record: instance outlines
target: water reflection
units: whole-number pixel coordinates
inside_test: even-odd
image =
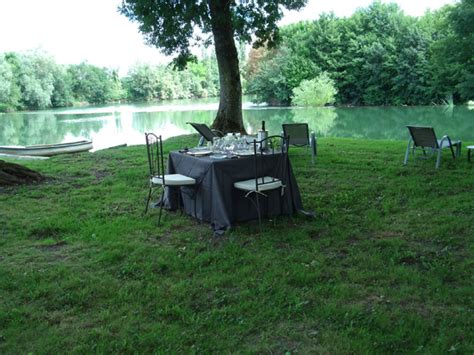
[[[114,105],[7,114],[0,114],[0,145],[26,145],[72,141],[80,139],[92,139],[96,150],[120,144],[143,144],[145,131],[160,132],[164,138],[196,132],[186,122],[195,122],[212,123],[218,106],[216,98],[204,100],[184,100],[163,102],[158,104]],[[280,133],[282,123],[307,122],[312,130],[320,137],[351,137],[377,139],[405,140],[407,136],[406,124],[434,126],[438,135],[448,134],[454,138],[474,142],[474,112],[465,107],[456,107],[449,109],[438,107],[417,107],[321,108],[280,108],[260,107],[245,102],[243,115],[245,127],[249,133],[255,133],[261,126],[261,121],[266,121],[266,126],[272,135]]]
[[[338,116],[336,123],[328,133],[327,136],[351,137],[377,139],[385,139],[398,140],[407,138],[407,132],[406,125],[433,126],[438,135],[448,134],[453,138],[472,141],[474,138],[474,113],[470,111],[465,107],[458,107],[447,109],[440,107],[402,107],[374,108],[370,107],[368,108],[343,108],[337,109]]]

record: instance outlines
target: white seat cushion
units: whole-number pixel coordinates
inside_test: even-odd
[[[165,185],[168,186],[193,185],[196,184],[196,180],[193,178],[184,175],[178,174],[168,174],[164,176]],[[163,179],[160,177],[155,176],[151,180],[152,183],[156,185],[163,185]]]
[[[273,190],[274,189],[281,188],[283,185],[281,180],[277,179],[267,176],[263,177],[264,184],[260,185],[262,182],[262,178],[258,178],[258,190],[261,191]],[[234,185],[235,188],[246,191],[256,191],[256,179],[250,179],[243,181],[235,182]]]

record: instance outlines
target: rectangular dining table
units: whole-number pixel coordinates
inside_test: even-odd
[[[209,222],[217,234],[223,233],[232,226],[239,222],[257,219],[257,211],[253,203],[246,197],[244,192],[233,187],[234,182],[255,178],[255,165],[254,156],[235,157],[217,159],[211,155],[205,156],[195,156],[182,152],[174,151],[169,153],[168,162],[168,174],[182,174],[196,179],[197,185],[193,187],[182,187],[181,199],[183,208],[186,213],[202,221]],[[264,175],[272,175],[276,177],[282,177],[285,184],[284,193],[281,197],[281,189],[265,192],[268,197],[260,196],[262,216],[272,216],[284,214],[290,214],[302,210],[302,203],[298,186],[289,161],[285,171],[274,171],[275,166],[272,161],[277,162],[277,155],[269,154],[260,158],[266,160],[264,166],[267,171],[262,171]],[[165,203],[166,207],[172,210],[178,208],[177,193],[173,193],[173,188],[169,188]]]

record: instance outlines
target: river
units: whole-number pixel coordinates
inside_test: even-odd
[[[75,141],[81,139],[92,139],[96,150],[122,144],[144,144],[144,132],[156,132],[166,138],[196,132],[186,122],[199,122],[211,124],[218,106],[218,99],[209,99],[164,101],[159,103],[105,105],[27,112],[0,114],[0,145],[27,145]],[[466,107],[371,107],[337,108],[330,107],[318,108],[267,107],[245,102],[243,106],[244,123],[248,133],[256,132],[264,119],[271,135],[280,133],[282,123],[307,122],[318,137],[348,137],[366,139],[406,140],[408,137],[407,124],[433,126],[440,137],[446,133],[454,139],[460,139],[464,141],[474,141],[474,110]]]

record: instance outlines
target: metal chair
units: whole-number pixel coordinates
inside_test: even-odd
[[[289,138],[281,136],[275,135],[266,138],[260,141],[254,140],[253,145],[254,155],[253,153],[254,163],[254,178],[234,183],[234,188],[245,192],[245,197],[250,199],[255,206],[257,210],[259,225],[261,231],[261,216],[259,196],[267,197],[268,192],[276,190],[280,190],[280,207],[282,203],[282,197],[285,191],[285,179],[288,167],[288,160]],[[264,156],[270,154],[277,155],[277,160],[266,161]],[[255,201],[251,199],[252,194],[255,197]],[[271,175],[266,174],[266,172],[271,171]],[[272,164],[268,167],[266,164]]]
[[[201,137],[198,145],[200,146],[204,145],[204,142],[207,141],[212,142],[214,137],[222,137],[224,134],[220,131],[216,129],[212,129],[205,124],[189,122],[186,122],[189,124],[197,131],[200,133]]]
[[[433,155],[436,151],[437,157],[435,167],[439,168],[441,158],[442,150],[446,148],[450,148],[453,159],[460,156],[462,143],[460,140],[452,141],[449,136],[445,135],[439,140],[438,140],[434,131],[433,127],[415,126],[407,126],[410,136],[403,165],[407,165],[408,160],[411,149],[412,155],[415,156],[415,149],[421,149],[423,153],[423,157],[427,157],[427,151]],[[457,148],[455,154],[453,147]]]
[[[283,134],[284,137],[290,137],[289,144],[299,147],[310,147],[311,151],[312,159],[312,164],[314,164],[315,158],[317,154],[317,146],[316,137],[314,132],[309,133],[309,128],[307,123],[294,123],[290,124],[282,124]]]
[[[180,174],[165,174],[162,139],[161,136],[158,136],[153,133],[145,133],[149,168],[149,191],[145,210],[145,214],[147,213],[153,189],[157,187],[162,189],[160,200],[160,207],[158,225],[160,225],[163,203],[165,187],[172,187],[177,188],[178,194],[178,207],[181,196],[181,186],[196,186],[196,179]],[[196,205],[194,207],[196,211]],[[194,203],[196,204],[195,198]]]

